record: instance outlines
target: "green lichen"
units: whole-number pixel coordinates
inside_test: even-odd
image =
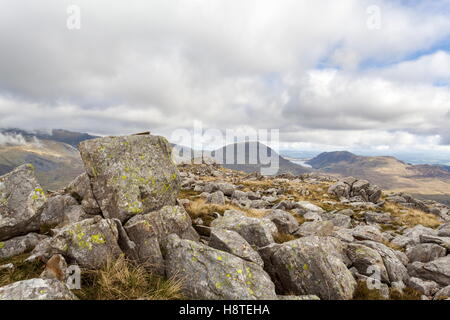
[[[91,239],[92,243],[99,244],[104,244],[106,242],[103,235],[101,234],[93,234],[95,235],[91,235]]]
[[[0,242],[0,249],[3,249],[5,247],[5,243],[4,242]]]

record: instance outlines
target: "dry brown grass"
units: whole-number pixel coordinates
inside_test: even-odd
[[[412,227],[418,225],[422,225],[426,227],[435,228],[439,227],[442,223],[436,216],[432,214],[426,213],[420,210],[407,208],[400,206],[396,204],[387,202],[384,206],[385,211],[389,212],[392,216],[396,218],[396,224],[403,226]]]
[[[282,233],[277,233],[274,237],[275,242],[279,244],[280,244],[294,240],[298,239],[299,238],[295,236],[290,234]]]
[[[0,287],[8,285],[14,282],[19,281],[26,280],[39,277],[44,269],[44,264],[39,261],[29,262],[25,262],[25,259],[29,256],[27,253],[7,259],[0,259],[0,265],[11,263],[14,265],[14,269],[6,269],[0,270]]]
[[[186,206],[186,210],[192,219],[200,218],[204,221],[205,225],[209,226],[212,221],[216,218],[215,213],[223,215],[225,211],[230,210],[237,210],[242,212],[246,214],[247,216],[261,218],[268,214],[268,210],[249,209],[241,208],[237,206],[230,204],[221,205],[205,203],[207,201],[203,198],[199,198],[192,201]]]
[[[128,260],[123,255],[114,261],[109,261],[105,267],[99,270],[84,271],[82,275],[82,288],[73,292],[81,299],[96,300],[133,300],[137,299],[146,300],[174,300],[183,298],[181,294],[182,284],[180,280],[168,279],[153,275],[146,270],[142,265],[138,265]]]

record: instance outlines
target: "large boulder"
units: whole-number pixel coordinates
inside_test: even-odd
[[[40,242],[33,251],[29,259],[32,259],[40,257],[46,260],[55,254],[61,254],[71,262],[75,262],[81,267],[88,269],[98,269],[105,265],[109,259],[116,259],[122,252],[118,244],[119,235],[115,222],[110,219],[103,219],[99,216],[94,216],[94,218],[83,220],[83,221],[71,224],[60,229],[55,229],[55,234],[53,237]]]
[[[271,220],[276,226],[278,230],[278,232],[286,234],[291,234],[298,230],[299,226],[299,224],[297,220],[289,213],[283,210],[273,209],[270,214],[265,217],[267,219]]]
[[[375,250],[361,244],[351,243],[346,248],[346,253],[348,257],[352,262],[353,267],[355,267],[358,271],[358,273],[369,277],[373,276],[375,272],[381,281],[387,283],[389,282],[389,277],[382,258],[379,253]]]
[[[263,267],[263,262],[261,258],[257,252],[251,247],[249,243],[236,232],[231,230],[220,229],[212,228],[210,238],[208,243],[210,247],[230,253],[243,259],[257,264]]]
[[[358,180],[352,177],[347,177],[337,182],[329,187],[328,193],[333,195],[339,198],[350,198],[361,199],[362,201],[376,203],[380,200],[382,194],[382,190],[378,186],[371,184],[366,180]]]
[[[160,246],[169,234],[176,234],[182,238],[198,241],[199,237],[193,228],[191,220],[189,216],[186,212],[183,207],[177,206],[166,206],[161,209],[142,215],[138,215],[132,218],[126,223],[124,227],[129,237],[136,245],[138,261],[145,264],[152,269],[155,273],[164,274],[164,262]]]
[[[422,242],[420,238],[422,235],[428,235],[437,236],[438,232],[437,230],[425,227],[421,225],[416,226],[411,228],[406,229],[403,234],[398,236],[394,238],[391,242],[395,245],[402,248],[406,248],[417,245]]]
[[[226,252],[217,250],[197,242],[181,239],[175,235],[170,235],[166,244],[165,249],[166,272],[168,277],[176,277],[182,280],[184,297],[191,299],[218,300],[257,300],[261,299],[270,300],[276,300],[275,287],[267,273],[257,264],[245,260]]]
[[[222,217],[217,218],[211,223],[211,227],[236,231],[239,234],[251,245],[257,247],[264,247],[274,242],[273,236],[277,233],[277,227],[273,222],[266,218],[261,219],[248,217],[242,212],[234,210],[227,210]]]
[[[45,202],[46,198],[43,190],[37,181],[34,172],[34,167],[29,164],[19,167],[7,174],[0,177],[0,241],[8,239],[31,232],[39,230],[39,210]]]
[[[34,249],[39,242],[47,238],[46,236],[33,233],[29,233],[28,235],[16,237],[6,241],[0,243],[0,259],[4,259],[8,258],[28,252]]]
[[[408,265],[408,271],[411,276],[426,280],[430,280],[436,282],[442,286],[446,286],[450,285],[450,255],[446,256],[427,263],[418,262],[414,262]]]
[[[80,153],[92,186],[92,190],[105,218],[118,218],[123,222],[135,215],[157,210],[167,205],[174,205],[180,186],[180,177],[176,166],[171,159],[171,147],[165,138],[151,135],[134,135],[119,137],[108,137],[84,141],[79,145]]]
[[[351,273],[339,256],[339,249],[333,250],[332,242],[341,242],[335,238],[329,238],[331,241],[325,241],[326,238],[311,236],[280,244],[274,244],[260,249],[260,253],[264,261],[266,270],[275,282],[277,290],[280,294],[287,294],[304,295],[311,294],[319,296],[322,299],[343,300],[352,299],[356,286],[356,282]],[[335,250],[336,254],[329,254]]]
[[[0,300],[77,300],[76,296],[72,293],[66,285],[60,281],[55,279],[46,279],[36,278],[34,279],[19,281],[0,288]]]
[[[406,250],[406,254],[408,258],[411,263],[416,261],[423,262],[429,262],[444,256],[446,255],[446,249],[438,244],[430,243],[421,244],[411,247]]]
[[[390,283],[395,282],[404,281],[409,278],[407,270],[396,251],[379,242],[364,240],[366,241],[360,241],[359,243],[375,250],[379,253],[382,258],[388,274]]]
[[[302,237],[313,235],[320,236],[330,236],[333,232],[334,224],[330,221],[315,221],[313,222],[306,222],[300,225],[298,229],[294,234],[297,236]]]
[[[353,230],[352,234],[355,239],[360,240],[368,240],[378,242],[382,242],[386,239],[383,236],[383,235],[378,227],[374,225],[360,225],[353,229]]]

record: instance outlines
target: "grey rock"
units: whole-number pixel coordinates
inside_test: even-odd
[[[282,294],[291,294],[300,295],[311,294],[316,295],[322,299],[331,299],[344,300],[352,298],[356,286],[356,282],[344,263],[338,256],[329,252],[330,248],[330,242],[324,243],[324,238],[312,236],[280,244],[274,244],[260,249],[260,253],[264,261],[266,270],[274,280],[278,292]],[[334,238],[329,238],[333,241],[340,241]]]
[[[176,166],[171,157],[171,147],[165,138],[151,135],[134,135],[119,137],[107,137],[84,141],[79,145],[80,153],[92,186],[92,190],[105,218],[117,218],[123,222],[135,215],[157,210],[167,205],[174,205],[180,186],[180,177]]]
[[[216,191],[216,192],[209,194],[206,202],[208,203],[220,205],[224,205],[225,203],[225,197],[223,192],[221,191]]]
[[[276,226],[278,230],[278,232],[287,234],[291,234],[295,232],[299,227],[299,224],[297,220],[289,213],[285,211],[276,209],[269,212],[271,213],[264,218],[271,220]]]
[[[323,213],[324,211],[322,208],[307,201],[300,201],[295,203],[295,207],[306,212],[310,211],[319,213]]]
[[[239,300],[254,300],[261,299],[272,300],[276,299],[275,287],[267,273],[257,264],[245,260],[223,251],[220,251],[197,242],[181,239],[175,235],[170,235],[166,244],[165,251],[166,268],[168,277],[176,277],[182,279],[183,289],[183,293],[185,297],[190,299]]]
[[[425,243],[423,244],[419,244],[413,247],[411,247],[406,250],[406,254],[408,258],[411,263],[416,261],[423,262],[429,262],[439,258],[445,256],[447,250],[443,247],[439,245],[431,243]]]
[[[434,243],[439,245],[445,248],[450,251],[450,237],[440,237],[429,235],[423,234],[425,235],[420,235],[420,239],[421,243]]]
[[[0,241],[8,239],[31,232],[39,230],[39,210],[45,202],[46,198],[43,190],[37,181],[34,172],[34,167],[31,165],[22,165],[11,172],[0,177]]]
[[[439,227],[437,235],[441,237],[450,237],[450,223],[447,223]]]
[[[263,263],[262,259],[256,251],[251,247],[249,243],[236,232],[231,230],[220,229],[212,228],[210,238],[208,245],[213,248],[227,252],[248,261],[253,262],[263,267]]]
[[[306,222],[300,225],[298,229],[294,234],[295,235],[300,237],[311,236],[309,235],[324,236],[330,236],[333,232],[334,224],[330,221],[317,221],[313,222]]]
[[[449,299],[450,297],[450,285],[443,288],[436,293],[434,299],[437,300],[442,300]]]
[[[6,241],[0,243],[0,259],[4,259],[19,255],[30,251],[34,249],[39,242],[47,238],[46,236],[33,233],[29,233],[28,235],[16,237]]]
[[[44,205],[43,204],[40,220],[41,227],[48,228],[52,228],[63,225],[63,223],[69,224],[78,221],[67,221],[70,220],[66,213],[70,207],[79,205],[76,199],[69,195],[56,195],[56,196],[48,198]]]
[[[315,295],[302,295],[298,296],[288,295],[278,295],[278,300],[298,301],[306,301],[319,300],[321,299],[317,296]]]
[[[211,223],[211,227],[232,230],[240,234],[250,245],[258,247],[264,247],[274,242],[273,236],[278,232],[276,225],[268,219],[262,218],[264,219],[253,218],[245,216],[242,212],[234,210],[227,210],[222,217],[217,218]]]
[[[328,193],[334,195],[339,198],[341,197],[348,198],[350,194],[351,188],[349,185],[342,181],[340,181],[330,186],[328,190]]]
[[[34,278],[36,279],[25,280],[13,283],[9,285],[0,288],[0,300],[75,300],[77,299],[73,293],[69,290],[67,286],[58,280],[52,279],[48,279]]]
[[[431,281],[425,281],[421,279],[413,277],[411,277],[407,282],[409,287],[422,293],[423,295],[430,296],[434,295],[440,289],[439,285],[435,282]]]
[[[366,226],[362,225],[354,228],[352,234],[355,239],[360,240],[368,240],[378,242],[382,242],[385,240],[381,232],[377,227],[373,226]]]
[[[365,219],[368,224],[389,224],[392,222],[392,218],[390,214],[385,212],[382,213],[370,211],[368,211],[364,213],[364,215]]]
[[[176,234],[183,238],[198,241],[199,237],[193,228],[190,217],[182,207],[176,206],[166,206],[161,209],[142,215],[138,215],[132,218],[126,223],[124,227],[131,241],[135,243],[139,262],[144,263],[156,273],[160,274],[164,274],[164,260],[160,249],[168,234]]]
[[[118,231],[115,222],[110,219],[103,219],[99,216],[94,216],[94,218],[83,220],[83,221],[71,224],[60,229],[55,229],[55,235],[51,238],[41,241],[32,252],[30,260],[40,257],[48,259],[55,254],[60,254],[67,258],[69,262],[73,261],[81,267],[89,269],[98,269],[105,265],[108,260],[117,258],[122,252],[118,244]]]
[[[403,235],[398,236],[391,241],[393,244],[401,248],[405,248],[416,245],[420,243],[421,243],[420,236],[426,234],[426,235],[430,235],[437,236],[437,231],[433,229],[425,227],[421,225],[417,225],[417,226],[407,229],[403,232]]]
[[[76,199],[81,205],[86,213],[92,215],[97,215],[101,214],[101,210],[93,194],[89,178],[87,174],[83,173],[71,182],[63,191],[64,193],[69,195]]]
[[[361,244],[354,244],[350,243],[346,248],[346,253],[348,257],[352,262],[352,264],[358,271],[358,273],[369,277],[373,275],[375,271],[379,275],[382,282],[389,283],[389,277],[382,258],[380,254],[375,250]]]
[[[382,258],[387,271],[388,273],[390,283],[391,282],[405,281],[408,277],[408,271],[401,260],[397,257],[396,251],[379,242],[369,241],[365,240],[367,241],[363,241],[357,242],[369,247],[375,250],[379,253]]]
[[[335,227],[346,228],[350,228],[352,224],[352,220],[349,216],[341,214],[334,214],[331,220],[330,220],[333,224]]]
[[[426,280],[430,280],[436,282],[442,286],[446,286],[450,285],[450,255],[435,260],[427,263],[418,262],[414,262],[408,265],[408,272],[411,276]]]

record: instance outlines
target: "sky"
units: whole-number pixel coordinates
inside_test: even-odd
[[[176,129],[190,129],[198,121],[205,128],[222,129],[279,129],[281,149],[304,150],[363,150],[388,154],[411,151],[450,156],[450,0],[401,1],[397,0],[279,0],[160,0],[107,1],[47,0],[34,1],[16,0],[0,0],[0,128],[41,129],[60,128],[104,135],[128,134],[147,130],[168,136]]]

